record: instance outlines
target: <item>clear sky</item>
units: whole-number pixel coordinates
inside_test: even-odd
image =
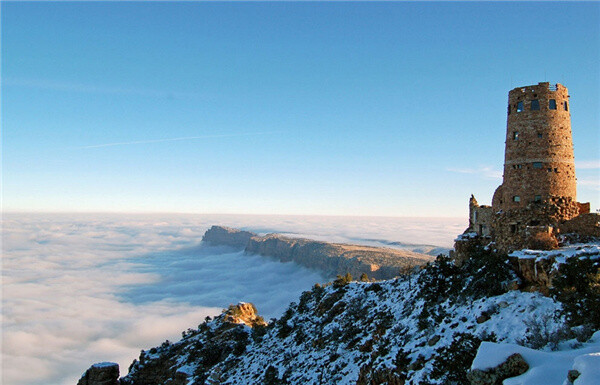
[[[364,215],[407,216],[466,216],[469,195],[474,192],[480,203],[489,204],[494,190],[500,183],[504,151],[507,94],[511,88],[546,81],[565,84],[570,90],[579,201],[591,201],[594,210],[600,203],[600,3],[529,2],[525,3],[336,3],[289,2],[281,3],[41,2],[1,2],[3,208],[7,211],[94,211]]]

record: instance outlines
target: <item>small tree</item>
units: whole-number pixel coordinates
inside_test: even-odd
[[[338,275],[337,276],[336,280],[333,281],[333,286],[336,288],[340,288],[347,285],[349,283],[354,279],[350,273],[346,273],[344,276]]]

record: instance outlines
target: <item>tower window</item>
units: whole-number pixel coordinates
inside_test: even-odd
[[[564,103],[564,110],[567,111],[568,111],[568,103],[566,100]]]
[[[542,198],[541,195],[535,195],[534,198],[534,202],[541,202],[542,199],[540,198]]]
[[[520,196],[513,196],[513,202],[520,202]]]
[[[513,138],[514,140],[518,140],[519,136],[519,132],[518,131],[514,131],[513,134]]]
[[[540,162],[533,162],[533,168],[536,169],[541,169],[542,167],[542,163]]]
[[[510,231],[513,235],[514,234],[517,232],[517,225],[515,224],[511,224],[510,227]]]
[[[537,133],[537,137],[540,138],[544,137],[543,136],[543,134],[541,133]]]
[[[540,106],[539,101],[538,99],[535,99],[531,101],[531,110],[540,110]]]
[[[556,100],[554,99],[550,99],[549,102],[549,109],[552,110],[556,110],[557,108]]]
[[[517,112],[522,112],[523,110],[523,102],[521,101],[517,103]]]

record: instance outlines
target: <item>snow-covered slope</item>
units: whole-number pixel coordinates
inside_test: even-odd
[[[316,285],[291,304],[282,317],[264,323],[253,305],[247,303],[229,307],[220,315],[182,333],[182,339],[174,343],[167,340],[160,346],[142,352],[130,367],[128,375],[121,379],[121,385],[264,384],[379,384],[402,385],[446,384],[465,385],[503,384],[543,384],[588,385],[596,382],[600,340],[600,313],[600,261],[597,247],[583,252],[565,252],[564,257],[553,255],[556,270],[548,296],[516,289],[526,287],[507,257],[483,248],[472,251],[470,257],[458,266],[449,257],[441,256],[420,270],[391,280],[375,282],[357,282],[348,277],[340,277],[327,286]]]
[[[506,263],[490,256],[482,257],[459,268],[444,257],[414,275],[381,282],[347,282],[341,278],[325,288],[317,285],[310,291],[304,292],[297,303],[292,303],[281,319],[271,321],[267,327],[241,325],[228,322],[226,313],[184,333],[184,338],[176,343],[166,342],[161,346],[142,353],[122,382],[129,385],[177,384],[469,384],[466,375],[481,344],[478,362],[489,362],[489,351],[521,352],[530,363],[532,373],[547,364],[538,363],[544,357],[571,357],[569,363],[556,368],[552,375],[558,385],[565,382],[570,367],[590,368],[596,360],[597,345],[561,341],[579,334],[580,339],[585,338],[583,330],[566,328],[560,302],[540,294],[506,290],[516,278]],[[510,384],[530,384],[528,374],[521,381],[515,378]],[[583,370],[580,382],[593,371]],[[561,353],[550,353],[555,348],[562,349]],[[542,353],[522,346],[548,351]]]

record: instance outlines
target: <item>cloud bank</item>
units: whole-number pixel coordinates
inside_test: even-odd
[[[166,339],[177,340],[184,329],[197,326],[208,315],[214,316],[229,304],[244,301],[254,302],[263,316],[277,317],[293,299],[316,283],[328,280],[320,274],[290,263],[284,264],[266,258],[223,249],[198,246],[202,235],[211,224],[221,224],[249,229],[258,232],[287,232],[331,241],[384,243],[399,242],[398,247],[411,247],[404,243],[450,245],[452,238],[465,227],[462,220],[436,219],[251,216],[56,214],[6,214],[3,221],[3,385],[74,384],[91,363],[102,361],[117,361],[124,373],[141,348],[157,345]]]

